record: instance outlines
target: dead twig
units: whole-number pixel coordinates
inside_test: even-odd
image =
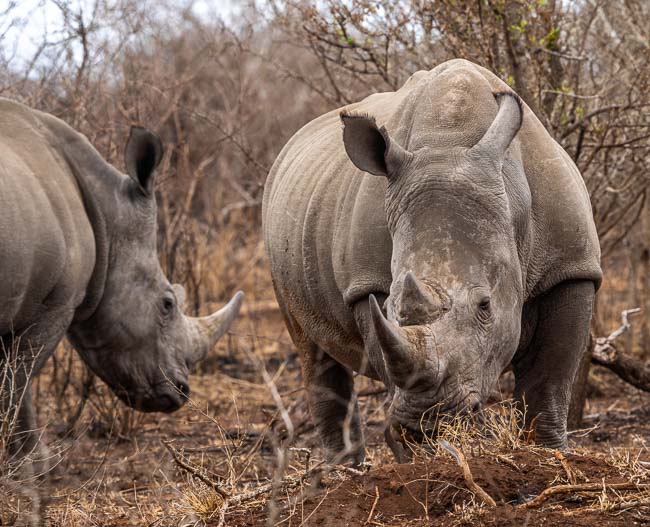
[[[379,490],[377,485],[375,485],[375,498],[374,500],[368,516],[364,524],[366,525],[370,523],[372,519],[372,517],[374,513],[379,500],[380,495]]]
[[[535,443],[536,437],[536,424],[540,417],[538,413],[531,421],[528,429],[522,430],[525,435],[525,444],[528,445]]]
[[[609,355],[612,351],[617,351],[612,347],[615,340],[630,329],[631,325],[629,321],[629,317],[640,312],[641,308],[632,308],[621,312],[621,326],[613,332],[607,337],[602,337],[597,339],[594,349],[593,356],[605,362],[611,359]]]
[[[612,483],[608,484],[604,481],[599,483],[572,484],[564,485],[558,485],[549,487],[543,491],[535,498],[527,502],[517,505],[518,508],[532,508],[538,506],[549,499],[552,495],[574,492],[600,492],[606,489],[619,490],[645,490],[650,489],[650,484],[636,484],[632,482],[620,483]]]
[[[480,498],[486,504],[491,507],[496,507],[496,503],[492,497],[475,482],[466,458],[462,451],[443,439],[439,439],[438,442],[444,449],[452,455],[462,470],[464,479],[468,489]]]
[[[190,474],[193,477],[201,481],[220,495],[226,501],[230,496],[230,494],[221,488],[221,484],[209,477],[205,471],[200,467],[194,465],[190,462],[184,459],[182,454],[171,445],[172,441],[167,440],[163,440],[162,443],[169,451],[178,467]]]
[[[501,462],[513,468],[518,471],[521,471],[520,467],[512,460],[507,457],[507,456],[499,454],[498,453],[495,457]]]
[[[650,507],[650,499],[640,499],[642,500],[622,501],[615,503],[606,505],[605,507],[585,507],[561,512],[565,516],[573,516],[590,512],[604,512],[602,511],[610,512],[627,511],[631,509],[640,508],[646,508]]]
[[[574,486],[577,482],[575,474],[571,468],[568,460],[561,451],[557,450],[554,453],[554,457],[560,462],[566,474],[568,482]]]

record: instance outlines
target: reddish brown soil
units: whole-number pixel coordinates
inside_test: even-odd
[[[204,363],[202,372],[192,378],[194,406],[187,406],[173,415],[137,414],[118,409],[119,423],[113,422],[98,410],[98,396],[94,393],[70,435],[60,436],[77,405],[79,377],[57,396],[46,371],[37,387],[41,423],[48,423],[44,438],[50,446],[65,448],[60,466],[48,481],[38,487],[44,503],[41,518],[43,525],[72,527],[89,525],[112,526],[151,525],[156,527],[186,525],[219,525],[220,502],[212,491],[177,467],[162,442],[172,440],[177,449],[235,496],[254,489],[270,481],[276,467],[275,446],[286,439],[286,431],[260,371],[261,362],[272,377],[295,427],[292,446],[309,449],[312,467],[321,457],[319,438],[314,433],[301,384],[299,364],[277,313],[262,320],[248,318],[239,324],[234,336],[220,344],[220,352]],[[650,508],[635,507],[620,513],[599,510],[598,493],[570,493],[554,496],[538,508],[528,509],[520,506],[550,486],[567,482],[565,472],[551,451],[537,449],[499,450],[500,459],[489,453],[466,452],[474,479],[498,503],[496,508],[479,507],[451,456],[421,458],[414,464],[395,465],[382,437],[384,395],[376,394],[360,399],[371,470],[361,475],[332,471],[316,484],[313,477],[292,488],[282,487],[273,501],[269,492],[228,510],[223,527],[266,526],[271,503],[275,503],[278,525],[289,527],[334,526],[459,526],[464,525],[517,526],[610,526],[647,524]],[[598,387],[586,409],[585,429],[569,436],[574,453],[567,457],[580,482],[619,482],[631,477],[611,456],[650,461],[650,396],[631,389],[606,372],[599,371],[594,382]],[[305,471],[304,453],[296,452],[285,472],[296,482]],[[0,524],[12,525],[17,519],[14,514],[0,510]],[[371,391],[381,387],[363,382],[362,387]]]
[[[398,526],[451,525],[546,526],[640,525],[645,522],[642,516],[634,512],[617,515],[580,510],[595,500],[597,494],[569,493],[550,498],[542,507],[527,509],[522,505],[550,486],[564,483],[565,473],[550,451],[522,449],[511,453],[505,462],[492,457],[472,458],[469,464],[476,481],[497,503],[495,510],[485,507],[463,514],[462,506],[472,499],[459,468],[451,459],[437,458],[411,464],[390,464],[373,469],[366,474],[342,478],[330,475],[318,491],[305,499],[302,506],[292,512],[288,506],[280,517],[286,521],[291,517],[296,525],[323,526],[356,526],[367,525]],[[568,455],[570,466],[580,476],[579,483],[606,481],[610,483],[625,482],[618,470],[600,457]],[[236,525],[263,525],[266,511],[260,509],[236,515]]]

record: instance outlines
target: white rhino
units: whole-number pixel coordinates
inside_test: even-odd
[[[451,60],[429,71],[416,72],[399,91],[371,95],[362,101],[328,113],[307,124],[287,143],[272,167],[266,184],[263,207],[264,232],[276,295],[302,362],[304,379],[313,416],[330,458],[346,454],[359,462],[363,457],[362,435],[353,394],[353,371],[385,382],[393,392],[390,429],[418,432],[435,430],[435,415],[478,411],[501,373],[511,365],[516,376],[516,397],[526,401],[528,422],[537,415],[536,438],[548,446],[566,448],[566,421],[572,381],[585,352],[594,295],[601,281],[599,244],[586,187],[574,163],[511,89],[490,71],[464,60]]]
[[[156,205],[154,193],[154,171],[164,151],[159,137],[144,128],[132,127],[125,154],[128,176],[106,163],[86,138],[55,117],[6,99],[0,100],[0,372],[10,359],[14,368],[5,375],[0,408],[3,420],[18,410],[18,430],[11,447],[16,455],[26,455],[37,447],[38,434],[27,384],[30,374],[36,374],[65,334],[89,367],[125,402],[138,410],[171,412],[181,407],[189,395],[188,373],[229,327],[240,308],[243,294],[239,291],[225,307],[210,316],[199,318],[186,317],[180,310],[185,292],[180,285],[170,285],[160,267],[156,250]],[[19,409],[15,407],[25,389]]]

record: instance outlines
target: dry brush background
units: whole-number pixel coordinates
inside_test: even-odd
[[[567,458],[530,446],[530,434],[518,428],[508,405],[494,408],[492,425],[480,434],[456,422],[446,434],[448,448],[417,449],[415,465],[394,466],[380,434],[385,411],[383,387],[358,379],[368,437],[369,475],[342,468],[324,469],[304,398],[296,356],[276,308],[260,231],[260,209],[264,179],[276,155],[294,132],[317,115],[377,91],[396,90],[412,73],[458,56],[488,67],[510,83],[578,164],[589,190],[603,250],[604,285],[599,293],[593,326],[595,336],[606,336],[619,326],[622,310],[639,307],[628,331],[616,339],[616,349],[646,365],[650,356],[650,105],[650,4],[644,0],[497,0],[424,2],[416,0],[266,0],[236,4],[119,0],[42,0],[33,7],[57,14],[60,23],[40,38],[28,56],[14,44],[30,16],[13,1],[0,6],[0,94],[56,115],[86,135],[108,161],[120,168],[130,124],[146,125],[161,135],[167,151],[157,178],[160,259],[170,279],[188,288],[190,312],[203,314],[241,288],[248,297],[238,324],[192,377],[193,401],[175,415],[142,415],[124,408],[85,368],[65,343],[34,384],[34,393],[54,469],[48,477],[23,482],[11,460],[0,459],[0,524],[28,523],[59,525],[425,525],[434,518],[444,525],[551,525],[643,522],[650,512],[649,396],[630,388],[603,368],[593,368],[584,392],[588,395],[581,432],[571,435],[577,453]],[[574,487],[551,491],[532,506],[523,503],[546,488],[564,484]],[[475,483],[495,501],[492,506],[462,473],[480,474]],[[507,376],[500,391],[508,396]]]

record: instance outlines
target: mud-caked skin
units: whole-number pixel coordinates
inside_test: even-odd
[[[301,356],[305,383],[313,415],[331,459],[342,454],[358,461],[363,458],[362,436],[353,391],[353,371],[384,381],[393,391],[391,418],[396,429],[427,430],[436,415],[478,411],[502,371],[512,365],[516,378],[516,396],[527,403],[527,420],[536,418],[536,440],[553,447],[566,448],[566,422],[571,386],[586,345],[594,295],[601,281],[600,250],[586,187],[574,163],[509,87],[489,71],[464,60],[453,60],[413,75],[398,92],[379,93],[323,116],[306,125],[288,142],[271,169],[265,189],[263,209],[264,231],[276,294],[293,339]]]
[[[182,286],[169,284],[160,267],[156,250],[156,206],[154,194],[154,170],[164,154],[158,137],[144,128],[133,127],[125,152],[126,176],[104,161],[86,138],[55,117],[0,98],[0,352],[0,370],[12,360],[2,388],[2,420],[18,411],[18,427],[11,449],[26,456],[37,447],[38,432],[30,402],[27,379],[37,373],[65,334],[91,369],[125,402],[138,410],[171,412],[180,407],[189,395],[188,371],[229,327],[239,309],[243,294],[239,293],[223,309],[205,318],[186,317],[181,310],[185,294]]]

